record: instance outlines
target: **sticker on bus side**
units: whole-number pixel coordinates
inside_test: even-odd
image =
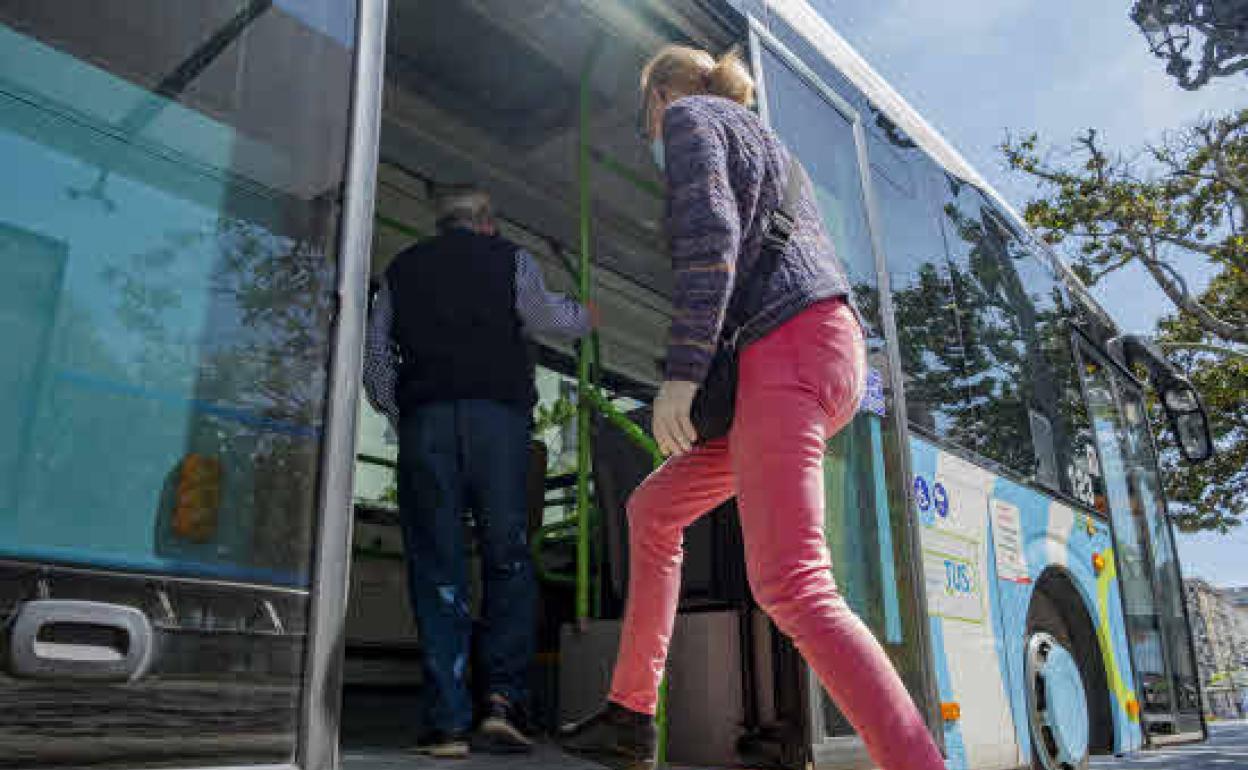
[[[949,498],[948,493],[944,485],[940,482],[936,482],[933,486],[932,491],[932,499],[936,514],[942,518],[947,518],[949,515]]]
[[[999,579],[1020,583],[1030,583],[1031,579],[1023,549],[1023,541],[1019,506],[994,497],[990,502],[997,571]]]
[[[949,550],[923,549],[924,573],[929,610],[934,615],[947,619],[973,623],[982,623],[984,619],[983,589],[977,562],[978,543],[950,541],[944,544]]]
[[[936,514],[932,502],[929,480],[920,475],[916,475],[913,480],[913,502],[921,525],[926,528],[934,527],[936,521]]]
[[[867,373],[865,387],[859,407],[859,411],[871,413],[883,418],[886,414],[886,406],[884,384],[882,372],[874,367],[870,367]]]

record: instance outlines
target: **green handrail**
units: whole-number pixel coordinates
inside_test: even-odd
[[[644,429],[629,418],[615,406],[599,388],[591,386],[584,391],[583,397],[610,422],[624,433],[635,443],[649,453],[656,467],[664,462],[664,458],[656,442]]]
[[[656,442],[637,424],[612,403],[602,390],[590,384],[584,391],[584,400],[637,445],[650,455],[656,467],[664,461]],[[580,516],[579,512],[552,524],[543,525],[533,536],[532,548],[535,560],[540,565],[541,550],[548,544],[561,540],[565,542],[579,536]],[[575,583],[576,576],[539,569],[539,577],[550,582]],[[594,524],[590,516],[589,528]],[[570,502],[566,498],[559,502]]]
[[[561,540],[566,542],[576,537],[579,524],[577,515],[554,523],[542,526],[535,532],[530,545],[532,553],[535,570],[539,579],[544,582],[571,585],[576,583],[577,576],[546,570],[541,557],[542,549],[550,542]]]
[[[590,382],[591,359],[602,365],[595,332],[588,340],[582,340],[578,348],[578,464],[577,468],[578,528],[577,551],[576,612],[578,623],[583,624],[589,619],[590,557],[590,520],[588,487],[590,467],[590,406],[595,406],[613,423],[650,452],[657,467],[662,461],[662,456],[653,440],[615,408]],[[580,247],[580,263],[577,275],[580,299],[588,302],[591,289],[591,199],[590,176],[592,159],[645,190],[661,195],[661,189],[654,190],[636,173],[602,153],[592,158],[589,140],[590,114],[590,75],[601,48],[602,39],[598,38],[588,54],[581,75],[579,89],[578,153],[577,158]],[[665,677],[660,687],[656,724],[658,731],[658,764],[666,763],[668,738],[667,703],[667,681]]]
[[[639,190],[657,198],[662,198],[664,194],[662,185],[647,177],[640,171],[631,167],[608,154],[595,148],[592,152],[594,160],[598,162],[601,166],[632,185]]]
[[[378,212],[373,215],[376,222],[395,231],[413,238],[419,239],[423,239],[427,237],[427,233],[420,229],[394,218],[382,214]]]
[[[579,233],[580,241],[578,279],[580,300],[588,301],[591,291],[592,238],[591,231],[592,208],[590,181],[591,166],[589,135],[591,115],[590,96],[590,76],[601,48],[601,38],[590,49],[581,72],[578,98],[579,102],[577,156]],[[588,620],[590,608],[590,526],[589,518],[590,428],[589,402],[578,397],[577,410],[578,459],[577,468],[578,532],[576,570],[576,616],[581,625]],[[591,358],[593,353],[592,340],[583,339],[578,346],[578,392],[583,393],[589,388]]]

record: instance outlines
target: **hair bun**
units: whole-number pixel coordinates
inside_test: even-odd
[[[748,69],[742,60],[739,49],[734,47],[718,59],[707,75],[707,89],[710,94],[729,99],[748,107],[753,105],[755,86],[754,81]]]
[[[734,48],[716,60],[705,50],[679,45],[668,45],[652,57],[642,70],[641,85],[643,93],[648,93],[652,88],[661,87],[678,96],[701,94],[709,94],[729,99],[748,107],[753,104],[755,85],[749,70],[742,61],[739,49]]]

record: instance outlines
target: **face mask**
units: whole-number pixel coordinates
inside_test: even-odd
[[[651,151],[654,163],[660,171],[665,170],[665,148],[662,138],[656,138],[651,141]]]

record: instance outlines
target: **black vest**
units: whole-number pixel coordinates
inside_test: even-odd
[[[395,258],[386,274],[395,309],[394,334],[402,358],[398,388],[400,410],[431,401],[474,399],[492,400],[529,408],[535,399],[532,362],[516,308],[515,257],[518,246],[500,237],[487,236],[461,229],[453,229],[411,247]]]

